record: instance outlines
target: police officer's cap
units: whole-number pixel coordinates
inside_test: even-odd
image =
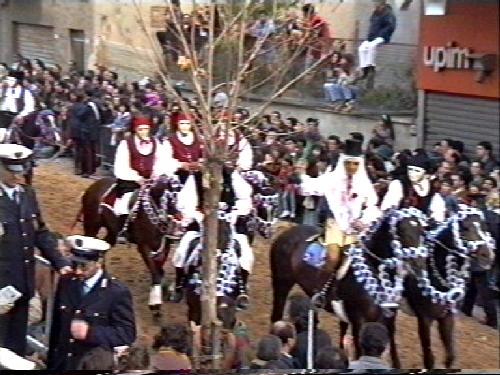
[[[5,167],[7,169],[12,172],[21,173],[25,171],[27,167],[27,163],[32,154],[31,150],[24,146],[15,144],[0,144],[0,161]]]
[[[106,253],[110,249],[110,245],[106,242],[102,240],[91,237],[84,236],[78,235],[73,235],[66,238],[67,242],[71,248],[71,252],[72,254],[71,259],[74,261],[81,262],[96,261]]]

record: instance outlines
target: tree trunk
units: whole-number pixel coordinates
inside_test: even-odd
[[[201,299],[202,317],[201,322],[203,331],[209,335],[201,335],[208,339],[205,344],[209,347],[208,354],[213,356],[211,367],[218,370],[221,362],[219,358],[220,352],[220,325],[217,315],[217,306],[216,283],[218,271],[217,263],[218,231],[218,208],[221,194],[222,178],[222,162],[219,160],[208,160],[205,165],[204,178],[204,220],[203,241],[202,264],[202,282]]]

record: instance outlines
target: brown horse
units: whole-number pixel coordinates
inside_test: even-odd
[[[307,239],[318,234],[315,227],[301,225],[293,227],[281,233],[272,244],[270,255],[270,261],[273,291],[273,307],[271,319],[273,322],[282,319],[284,308],[288,294],[295,284],[299,284],[308,296],[321,297],[323,306],[327,312],[334,312],[332,301],[338,299],[343,302],[343,313],[345,321],[340,322],[341,334],[340,343],[343,347],[343,337],[347,331],[348,325],[351,324],[357,356],[361,355],[358,336],[363,322],[380,321],[387,326],[391,340],[391,356],[394,367],[401,367],[396,348],[394,337],[395,333],[395,312],[381,307],[376,301],[373,294],[369,293],[366,285],[359,279],[361,275],[369,270],[377,270],[383,264],[396,256],[393,246],[393,240],[398,239],[403,247],[409,247],[418,246],[422,231],[423,223],[410,215],[400,217],[394,216],[401,211],[390,210],[373,228],[370,238],[366,239],[366,245],[361,256],[366,261],[362,269],[357,269],[358,265],[351,263],[344,276],[340,280],[336,280],[335,272],[328,261],[319,269],[306,263],[303,259],[308,244]],[[392,272],[391,277],[398,273],[397,269]],[[378,292],[380,286],[374,286]]]
[[[152,285],[150,292],[149,305],[151,309],[158,313],[162,300],[162,284],[164,273],[163,267],[169,253],[172,235],[180,229],[180,221],[177,220],[176,197],[179,187],[176,181],[166,177],[162,177],[157,180],[149,180],[142,186],[137,195],[131,212],[125,223],[123,218],[117,217],[111,207],[102,204],[104,195],[111,190],[116,179],[110,178],[100,179],[91,185],[82,196],[82,201],[81,211],[79,215],[83,222],[84,234],[88,236],[97,236],[101,228],[106,228],[105,240],[112,245],[116,244],[118,235],[125,226],[128,241],[135,244],[151,275]]]
[[[450,368],[455,361],[454,330],[455,313],[457,308],[457,304],[464,296],[470,260],[474,257],[478,267],[485,269],[491,267],[494,257],[491,239],[488,234],[480,212],[462,207],[461,211],[451,217],[444,223],[434,230],[427,233],[428,247],[428,255],[413,263],[407,263],[409,271],[404,284],[404,293],[409,305],[417,317],[419,337],[423,354],[424,368],[433,369],[435,362],[431,347],[431,326],[434,321],[438,321],[438,328],[441,340],[445,349],[445,368]]]

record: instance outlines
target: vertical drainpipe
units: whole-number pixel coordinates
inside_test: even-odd
[[[425,90],[421,89],[418,89],[417,98],[417,119],[416,123],[417,141],[417,148],[424,148],[425,138],[425,114],[426,116],[425,110],[426,104],[425,106],[426,96]]]

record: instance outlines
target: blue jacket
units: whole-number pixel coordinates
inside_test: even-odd
[[[372,41],[379,37],[381,37],[385,40],[385,44],[389,42],[396,27],[396,18],[394,14],[391,6],[387,5],[381,12],[375,11],[373,12],[370,18],[370,23],[367,40]]]

